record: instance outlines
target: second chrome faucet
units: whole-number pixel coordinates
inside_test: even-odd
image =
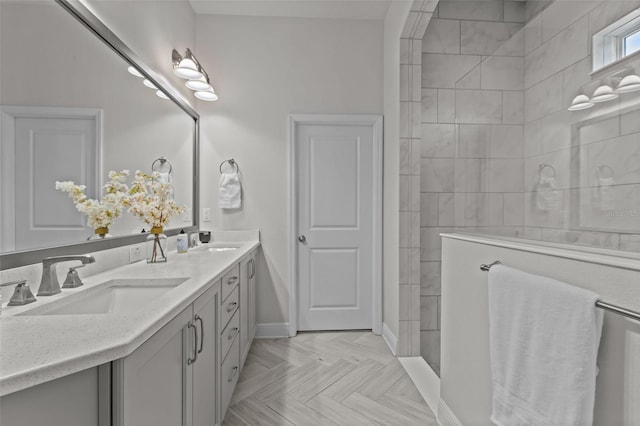
[[[37,295],[40,296],[48,296],[60,293],[61,291],[60,285],[57,277],[56,268],[57,263],[77,260],[81,261],[83,265],[89,264],[95,262],[95,258],[90,255],[71,255],[69,256],[57,256],[45,258],[42,260],[43,266],[41,283],[40,284]],[[76,286],[82,285],[81,284],[75,285]]]

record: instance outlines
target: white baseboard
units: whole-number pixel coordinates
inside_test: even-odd
[[[433,413],[437,414],[438,410],[438,406],[440,399],[440,379],[422,357],[399,357],[398,359]]]
[[[461,422],[457,418],[451,409],[447,405],[444,400],[440,399],[438,404],[437,417],[438,423],[443,426],[463,426]]]
[[[289,337],[289,323],[264,323],[262,324],[257,324],[256,329],[255,338],[278,338]]]
[[[386,323],[383,323],[382,330],[382,336],[385,342],[388,346],[394,356],[396,356],[397,352],[397,339],[396,337],[387,325]]]

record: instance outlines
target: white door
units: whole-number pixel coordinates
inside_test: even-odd
[[[68,195],[55,189],[55,182],[69,180],[85,185],[87,195],[92,198],[100,195],[98,189],[98,143],[96,139],[96,118],[58,118],[16,117],[12,123],[13,128],[12,137],[3,138],[3,154],[12,153],[14,159],[13,163],[15,188],[13,205],[5,202],[3,209],[14,207],[11,212],[5,212],[4,217],[14,216],[14,234],[9,236],[3,245],[8,241],[13,243],[13,247],[3,247],[4,250],[21,250],[82,241],[92,234],[87,225],[86,220],[76,209]],[[11,233],[4,225],[5,235]]]
[[[294,179],[297,188],[298,330],[373,329],[374,283],[379,265],[375,260],[377,253],[377,217],[379,198],[377,193],[379,189],[376,163],[379,159],[375,124],[343,124],[330,122],[326,124],[297,124],[294,131],[295,155]]]

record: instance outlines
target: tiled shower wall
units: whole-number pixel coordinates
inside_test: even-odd
[[[421,354],[437,373],[440,365],[440,233],[456,230],[470,230],[493,233],[503,226],[521,229],[523,222],[523,158],[523,37],[521,31],[525,17],[525,3],[521,1],[469,1],[441,0],[424,36],[422,46],[422,99],[421,190],[421,229],[420,328]]]

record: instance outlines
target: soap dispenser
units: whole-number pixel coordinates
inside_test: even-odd
[[[178,235],[177,238],[177,252],[180,253],[187,253],[188,249],[188,237],[184,230],[182,229]]]

